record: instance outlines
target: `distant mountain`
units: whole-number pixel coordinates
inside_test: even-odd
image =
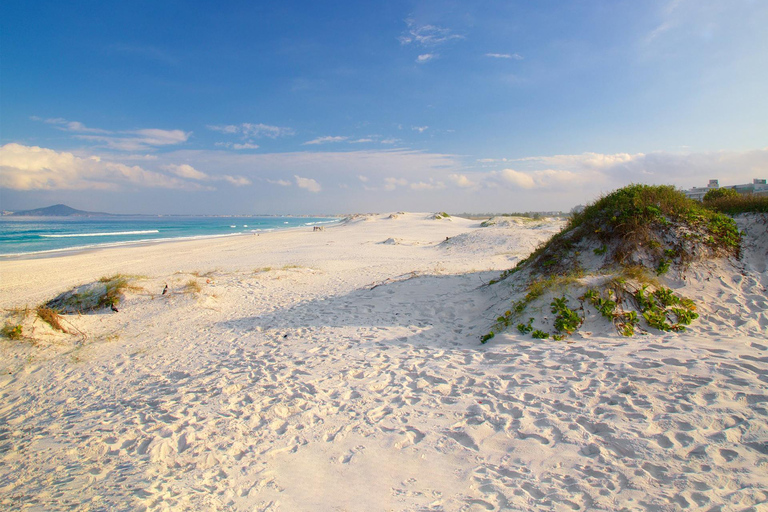
[[[83,217],[98,216],[110,216],[111,214],[100,212],[93,212],[78,210],[62,204],[58,204],[52,206],[30,210],[13,212],[9,215],[16,216],[79,216]]]

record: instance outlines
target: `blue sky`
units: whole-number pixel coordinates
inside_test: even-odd
[[[405,210],[466,212],[566,210],[630,182],[669,183],[685,189],[718,177],[722,183],[740,183],[768,177],[768,50],[768,3],[760,0],[530,1],[247,2],[46,2],[9,0],[0,5],[0,208],[14,210],[63,202],[77,208],[122,213],[197,213],[201,214],[326,213]]]

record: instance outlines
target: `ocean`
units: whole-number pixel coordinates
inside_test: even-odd
[[[327,225],[339,222],[340,218],[314,217],[207,217],[185,216],[114,216],[92,217],[24,217],[2,216],[0,220],[0,256],[39,255],[54,255],[68,251],[177,239],[211,238],[319,225]]]

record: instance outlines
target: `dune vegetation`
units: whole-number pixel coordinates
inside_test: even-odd
[[[649,328],[664,331],[681,331],[697,317],[695,302],[677,294],[662,284],[661,277],[671,272],[683,273],[694,261],[739,255],[741,237],[733,219],[685,196],[673,187],[635,184],[617,190],[601,198],[573,216],[563,230],[537,249],[514,268],[506,271],[492,285],[516,275],[515,285],[523,288],[508,310],[499,316],[491,331],[480,339],[485,342],[513,325],[521,333],[536,337],[561,339],[577,331],[584,321],[590,308],[612,322],[620,334],[629,336]]]

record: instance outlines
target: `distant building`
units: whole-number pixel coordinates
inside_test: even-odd
[[[726,186],[721,188],[728,188],[736,190],[738,193],[743,194],[768,195],[768,180],[764,179],[753,179],[753,183],[749,184]],[[701,201],[706,193],[710,190],[720,188],[718,179],[711,179],[706,187],[694,187],[684,192],[687,197]]]

